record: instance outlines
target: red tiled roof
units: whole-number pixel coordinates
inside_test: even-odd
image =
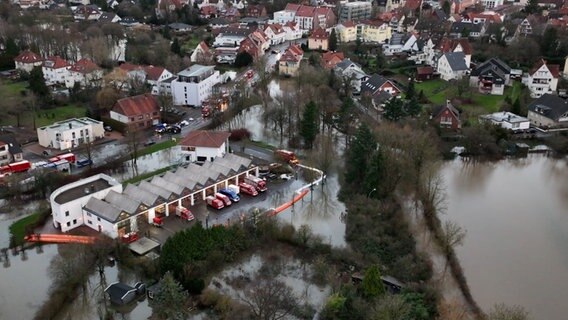
[[[372,26],[379,27],[385,24],[386,23],[382,20],[363,20],[365,21],[361,21],[361,23],[367,25]]]
[[[279,23],[276,23],[272,24],[268,24],[265,29],[265,30],[269,28],[276,34],[284,33],[285,31],[283,29],[282,25],[278,24]]]
[[[216,14],[217,12],[217,8],[215,6],[209,5],[207,6],[205,6],[201,7],[200,11],[202,15],[207,15]]]
[[[81,73],[86,74],[90,73],[96,70],[100,69],[95,63],[88,59],[84,58],[76,62],[69,70],[72,71]]]
[[[298,45],[290,45],[282,55],[279,60],[280,61],[294,62],[298,62],[301,61],[303,55],[303,51],[300,49]]]
[[[150,66],[143,67],[146,74],[146,79],[149,80],[157,81],[164,71],[166,69],[162,67],[158,67],[150,65]]]
[[[423,2],[420,0],[406,0],[405,5],[404,3],[404,8],[409,9],[414,11],[415,10],[421,6],[419,5]]]
[[[296,12],[300,7],[300,5],[299,4],[289,3],[288,3],[285,8],[286,11],[292,11]]]
[[[319,15],[328,15],[331,11],[332,13],[331,8],[325,7],[316,7],[315,9],[315,13]]]
[[[315,12],[315,8],[313,7],[301,5],[296,12],[296,16],[305,17],[309,17],[313,16]]]
[[[69,63],[65,60],[58,56],[51,56],[53,57],[48,57],[43,63],[43,67],[55,69],[64,68],[69,66]]]
[[[38,55],[28,50],[24,50],[26,51],[21,52],[18,56],[14,58],[15,61],[21,63],[34,63],[39,62],[44,60]]]
[[[323,67],[329,69],[333,68],[336,64],[344,59],[344,55],[343,52],[326,52],[322,54],[322,59],[321,59]]]
[[[4,146],[5,145],[7,144],[2,141],[0,141],[0,147]]]
[[[154,112],[159,111],[159,106],[155,98],[150,94],[144,94],[136,96],[129,97],[118,100],[113,107],[113,111],[126,116],[130,117]]]
[[[347,21],[345,21],[341,24],[345,27],[348,28],[355,27],[355,23],[353,21],[349,20]]]
[[[434,70],[433,67],[429,66],[424,66],[422,67],[417,67],[417,74],[420,75],[426,75],[433,74]]]
[[[326,31],[323,29],[318,27],[318,28],[314,30],[310,36],[310,38],[314,39],[323,40],[328,39],[328,35]]]
[[[547,65],[547,61],[541,58],[537,61],[533,67],[529,72],[532,75],[539,69],[544,65],[547,67],[553,76],[553,77],[558,78],[560,73],[560,66],[558,65]]]
[[[120,65],[119,64],[119,68],[123,70],[128,72],[136,70],[138,70],[142,69],[142,66],[133,64],[126,62]]]
[[[459,44],[460,44],[465,55],[471,55],[473,51],[473,50],[468,40],[464,38],[458,39],[454,39],[442,38],[438,44],[437,48],[443,53],[453,52]]]
[[[214,131],[198,130],[194,130],[196,131],[189,132],[178,144],[182,146],[204,147],[213,148],[218,148],[222,146],[222,144],[226,142],[230,135],[230,132],[220,131]]]
[[[284,25],[292,29],[296,29],[297,27],[297,23],[293,22],[289,21],[291,22],[288,22]]]
[[[203,50],[204,54],[209,54],[210,50],[206,43],[203,41],[201,41],[198,46]]]

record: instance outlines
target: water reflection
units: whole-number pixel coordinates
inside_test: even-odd
[[[459,160],[448,162],[441,172],[448,184],[448,208],[446,217],[457,222],[468,230],[465,244],[457,250],[474,297],[485,310],[495,303],[519,304],[525,306],[536,319],[562,319],[568,311],[564,296],[564,288],[568,283],[568,253],[565,248],[568,238],[568,173],[567,160],[558,160],[539,155],[530,155],[524,160],[505,160],[491,163],[487,162],[465,163]]]

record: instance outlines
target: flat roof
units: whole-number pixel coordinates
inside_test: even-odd
[[[510,112],[496,112],[496,113],[485,115],[482,117],[495,121],[499,122],[503,122],[505,121],[510,123],[527,122],[529,121],[529,119],[515,114]]]
[[[103,122],[99,121],[86,117],[82,118],[73,118],[61,121],[56,122],[51,125],[46,126],[38,128],[40,130],[44,130],[49,129],[53,130],[58,129],[67,129],[74,128],[78,128],[89,125],[102,123]]]
[[[144,255],[156,248],[160,246],[161,245],[157,242],[148,238],[144,237],[143,237],[138,240],[130,244],[129,245],[130,250],[134,252],[139,255]]]
[[[214,66],[207,66],[196,64],[178,73],[179,76],[190,77],[200,76],[205,73],[209,71],[214,69]]]
[[[101,177],[96,180],[92,181],[86,181],[79,185],[68,190],[64,191],[55,197],[54,201],[59,204],[63,204],[91,194],[95,192],[109,188],[113,186],[108,180]],[[88,189],[88,192],[85,190]]]

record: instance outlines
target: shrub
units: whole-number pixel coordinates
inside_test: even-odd
[[[232,141],[242,141],[240,140],[246,139],[250,140],[252,135],[250,131],[248,129],[244,128],[238,128],[240,129],[235,129],[230,131],[230,135],[229,140]]]

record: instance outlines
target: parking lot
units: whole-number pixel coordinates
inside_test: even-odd
[[[196,219],[190,222],[184,221],[177,217],[174,213],[170,213],[169,217],[163,217],[163,227],[157,227],[151,226],[149,230],[149,237],[163,244],[172,235],[177,232],[191,227],[196,223],[200,223],[204,226],[211,227],[218,224],[228,224],[239,223],[242,215],[246,219],[250,218],[252,208],[258,208],[263,212],[292,199],[295,190],[296,190],[306,183],[299,177],[301,172],[297,172],[298,179],[293,178],[287,181],[278,179],[271,180],[267,180],[268,190],[255,197],[249,196],[241,193],[239,202],[233,203],[229,206],[219,210],[206,205],[203,201],[189,208]]]

